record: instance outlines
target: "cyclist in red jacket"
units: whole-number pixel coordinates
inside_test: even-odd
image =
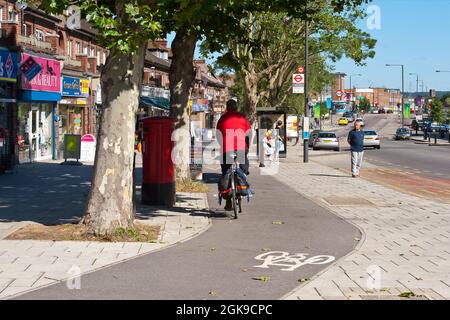
[[[227,102],[226,111],[219,120],[217,126],[217,139],[221,147],[222,152],[221,167],[222,175],[225,175],[230,168],[231,168],[234,161],[232,156],[236,153],[239,166],[244,173],[248,175],[249,173],[248,148],[249,150],[249,136],[251,132],[251,127],[247,120],[242,113],[238,112],[237,102],[232,99]],[[225,209],[230,210],[232,205],[231,200],[226,203]]]

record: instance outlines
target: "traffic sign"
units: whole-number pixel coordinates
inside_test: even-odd
[[[339,90],[336,91],[336,96],[338,97],[342,97],[344,93],[343,91]]]
[[[299,85],[293,84],[293,93],[296,94],[303,94],[304,92],[304,85]]]
[[[304,73],[304,68],[305,67],[301,66],[297,69],[297,73],[302,74]]]
[[[293,74],[293,84],[304,84],[304,74]]]

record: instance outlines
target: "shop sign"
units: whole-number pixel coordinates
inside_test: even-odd
[[[3,49],[0,49],[0,79],[1,81],[5,81],[16,82],[17,80],[17,74],[18,56],[17,54]]]
[[[62,96],[77,97],[88,96],[89,94],[89,80],[85,79],[82,79],[74,77],[68,77],[64,76],[62,82]]]
[[[209,103],[208,99],[197,99],[192,102],[192,107],[191,112],[203,112],[208,111],[209,107]]]
[[[77,161],[80,159],[81,147],[81,135],[65,134],[64,139],[64,156],[65,160],[70,159],[76,159]]]
[[[59,94],[61,90],[61,81],[60,66],[60,62],[56,60],[43,58],[36,56],[32,56],[23,52],[23,61],[26,62],[31,57],[36,64],[40,65],[42,69],[29,81],[28,78],[23,72],[21,81],[23,90],[42,91],[58,93]],[[24,66],[22,63],[22,67]]]
[[[91,134],[87,134],[82,136],[81,141],[81,155],[80,161],[90,162],[94,162],[95,161],[96,141],[95,137]]]

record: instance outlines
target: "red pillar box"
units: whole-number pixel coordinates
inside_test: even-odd
[[[157,118],[148,118],[143,120],[143,172],[142,195],[142,203],[149,205],[166,205],[170,207],[175,204],[175,170],[171,155],[174,144],[171,138],[174,130],[176,120],[171,118],[155,117]]]

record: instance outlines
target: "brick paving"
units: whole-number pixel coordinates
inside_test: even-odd
[[[341,171],[327,167],[316,162],[302,163],[299,151],[291,149],[290,158],[280,168],[275,178],[355,225],[361,230],[362,234],[359,244],[353,252],[330,267],[283,298],[290,299],[398,299],[401,293],[412,292],[417,296],[413,299],[450,299],[450,210],[450,204],[438,200],[421,198],[371,182],[362,178],[354,179]],[[328,201],[332,198],[355,198],[357,203],[347,203]],[[366,204],[360,200],[367,200]]]

